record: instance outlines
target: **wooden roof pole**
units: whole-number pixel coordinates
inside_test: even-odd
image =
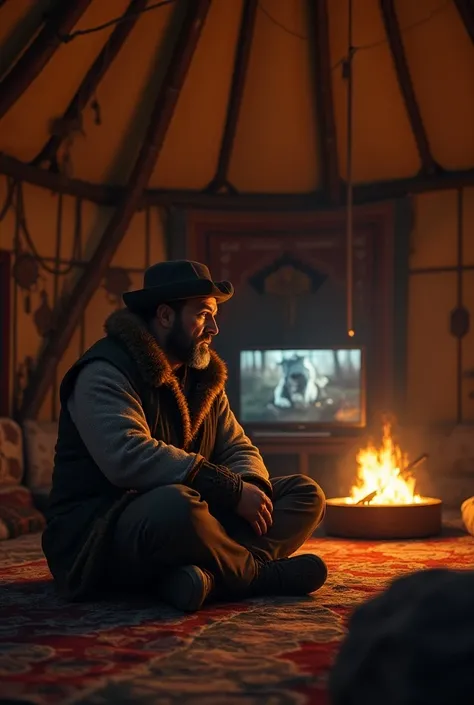
[[[454,0],[457,10],[459,14],[467,32],[471,40],[474,44],[474,3],[470,0]]]
[[[227,179],[229,165],[238,122],[253,37],[258,4],[257,0],[244,0],[239,35],[237,42],[234,67],[227,109],[226,120],[223,133],[215,176],[207,187],[206,191],[215,192],[223,188],[235,192],[234,188],[230,185]]]
[[[90,4],[92,0],[74,0],[74,2],[66,2],[59,0],[47,19],[39,33],[30,45],[13,66],[0,83],[0,120],[20,97],[38,75],[49,61],[63,42],[62,36],[67,35],[76,24]]]
[[[77,120],[88,103],[134,27],[139,17],[139,13],[146,7],[148,0],[131,0],[120,21],[116,26],[88,71],[60,120],[65,123],[70,123]],[[47,141],[37,156],[32,160],[32,164],[39,165],[47,161],[51,167],[55,166],[58,150],[64,138],[64,134],[54,134]]]
[[[308,7],[310,22],[310,34],[313,38],[312,46],[314,69],[314,80],[316,96],[316,105],[319,112],[319,156],[321,160],[321,172],[322,188],[327,197],[328,203],[335,204],[339,203],[341,198],[341,182],[339,174],[337,142],[332,85],[332,75],[330,61],[329,36],[328,0],[308,0]]]
[[[380,0],[380,7],[389,45],[399,85],[408,115],[412,131],[420,158],[422,167],[421,171],[425,174],[434,174],[441,170],[439,166],[435,161],[432,154],[415,93],[406,57],[400,28],[396,12],[394,0]]]
[[[241,193],[237,194],[211,193],[189,190],[146,189],[138,207],[149,206],[185,206],[199,208],[249,210],[294,210],[326,207],[330,205],[325,194],[321,190],[300,194],[278,193]],[[96,184],[84,180],[68,178],[60,174],[44,170],[0,153],[0,174],[56,192],[78,197],[104,206],[116,206],[126,197],[126,187]],[[361,203],[402,197],[409,194],[474,186],[474,168],[447,171],[446,169],[435,175],[418,175],[413,177],[354,184],[354,203]]]
[[[124,195],[124,188],[100,184],[96,184],[79,179],[67,177],[66,175],[42,169],[32,164],[24,162],[0,152],[0,173],[17,181],[21,181],[42,187],[48,190],[78,197],[102,205],[115,206]]]
[[[38,358],[32,381],[25,391],[20,413],[21,418],[35,417],[50,386],[58,363],[68,346],[81,315],[100,283],[102,277],[127,229],[154,168],[176,105],[212,0],[190,0],[171,58],[170,63],[156,97],[142,145],[129,179],[123,199],[113,214],[95,251],[60,312],[53,333]]]

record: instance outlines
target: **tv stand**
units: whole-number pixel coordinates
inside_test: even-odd
[[[357,441],[357,435],[334,435],[329,432],[313,433],[307,432],[304,436],[299,433],[282,433],[271,435],[261,432],[253,432],[251,436],[253,441],[264,457],[272,455],[296,455],[298,459],[298,473],[305,475],[310,475],[310,455],[342,455]]]
[[[278,431],[255,431],[253,435],[255,439],[267,439],[276,438],[280,439],[283,437],[312,439],[327,438],[332,436],[331,432],[327,431],[284,431],[286,432]]]

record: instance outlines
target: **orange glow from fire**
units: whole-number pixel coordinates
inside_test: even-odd
[[[420,496],[415,493],[416,480],[411,474],[404,477],[403,473],[408,464],[408,459],[393,438],[390,424],[386,422],[383,426],[382,445],[377,449],[372,443],[359,451],[356,457],[357,465],[357,478],[356,483],[351,489],[350,503],[356,503],[372,493],[376,493],[370,501],[371,505],[384,505],[417,504],[422,501]]]

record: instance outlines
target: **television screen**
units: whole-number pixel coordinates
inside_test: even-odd
[[[363,355],[361,349],[338,348],[334,349],[265,349],[243,350],[240,354],[240,419],[242,423],[273,424],[278,423],[347,425],[359,426],[364,424]]]

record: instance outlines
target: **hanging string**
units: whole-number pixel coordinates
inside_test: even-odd
[[[346,194],[347,198],[346,205],[346,301],[347,333],[350,338],[355,335],[353,319],[353,204],[353,172],[352,167],[353,145],[353,61],[354,57],[353,36],[353,0],[348,0],[348,57],[344,67],[344,76],[347,81],[347,140],[346,167],[347,171],[346,182]]]
[[[147,12],[157,9],[175,2],[177,0],[163,0],[152,4],[139,11],[126,13],[125,15],[118,17],[112,19],[99,25],[82,30],[78,30],[65,35],[58,33],[58,37],[62,42],[67,43],[80,36],[83,36],[100,31],[123,22],[129,21],[130,18],[142,15]]]
[[[457,195],[457,263],[456,267],[457,271],[457,297],[456,307],[461,316],[458,320],[461,324],[460,329],[455,331],[457,352],[456,370],[457,392],[456,396],[457,406],[457,411],[456,416],[457,424],[463,424],[463,366],[463,339],[468,331],[468,313],[464,305],[464,289],[463,264],[464,258],[463,254],[464,236],[464,189],[459,187]],[[464,332],[462,329],[462,322],[465,322],[466,326]]]
[[[58,37],[62,42],[67,43],[78,37],[101,31],[107,28],[127,21],[134,16],[138,16],[155,9],[174,3],[177,0],[162,0],[162,1],[154,3],[139,11],[114,18],[102,24],[82,30],[78,30],[68,34],[59,34]],[[262,2],[258,2],[258,6],[261,12],[276,26],[286,33],[302,40],[309,40],[308,35],[298,32],[287,27],[270,13],[264,6]],[[444,1],[424,17],[402,28],[402,33],[406,32],[425,24],[451,4],[452,0],[442,0]],[[368,44],[355,47],[356,51],[369,49],[386,44],[388,39],[382,39]],[[346,57],[339,60],[333,68],[335,68],[343,63]]]
[[[78,250],[78,235],[76,231],[74,236],[72,250],[71,259],[64,267],[50,265],[39,253],[35,245],[27,224],[24,202],[22,183],[16,183],[15,188],[16,198],[13,199],[16,206],[19,226],[29,249],[40,267],[45,271],[54,276],[58,275],[63,276],[67,274],[72,270],[76,263]]]
[[[149,267],[151,263],[151,220],[150,207],[148,204],[145,209],[145,268]]]
[[[452,0],[443,0],[441,3],[423,17],[401,28],[401,33],[404,34],[426,24],[443,11],[452,3]],[[285,26],[282,22],[275,18],[263,5],[262,0],[258,4],[260,11],[276,26],[286,33],[301,40],[309,41],[309,35],[303,34]],[[354,46],[354,52],[369,50],[389,43],[387,37],[362,45]],[[331,68],[333,70],[344,63],[348,57],[341,57]]]

